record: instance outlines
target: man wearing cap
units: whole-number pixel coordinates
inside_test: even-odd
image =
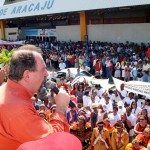
[[[126,130],[123,129],[123,125],[121,121],[118,121],[115,125],[115,129],[113,130],[111,139],[112,143],[112,150],[124,150],[126,146],[129,142],[129,136]]]
[[[110,136],[108,130],[103,127],[104,125],[105,124],[101,121],[100,120],[97,124],[97,127],[93,129],[91,140],[91,145],[89,145],[95,149],[93,150],[107,150],[111,149],[112,145],[111,147],[111,143]]]

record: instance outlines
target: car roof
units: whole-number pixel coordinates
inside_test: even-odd
[[[74,74],[77,74],[77,69],[79,68],[66,68],[68,69],[63,69],[57,72],[62,72],[67,73],[68,71],[66,70],[70,69],[70,72]],[[80,68],[80,72],[85,70],[81,69]]]

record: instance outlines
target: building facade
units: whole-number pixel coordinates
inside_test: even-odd
[[[116,0],[94,0],[78,0],[74,1],[66,0],[62,2],[59,0],[35,0],[37,1],[31,0],[5,0],[3,4],[0,8],[0,14],[1,36],[0,38],[9,40],[13,37],[20,39],[31,38],[38,38],[42,40],[49,40],[51,36],[57,37],[57,40],[64,41],[70,41],[68,40],[77,41],[84,41],[89,40],[96,41],[123,42],[128,41],[140,43],[142,42],[149,43],[150,27],[150,0],[128,0],[124,1]],[[40,33],[43,32],[43,34]]]

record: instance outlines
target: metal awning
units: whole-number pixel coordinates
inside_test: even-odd
[[[121,8],[133,6],[147,5],[150,4],[150,0],[125,0],[127,1],[121,0],[78,0],[66,0],[62,1],[58,0],[34,0],[30,0],[28,1],[18,2],[18,3],[6,5],[0,7],[0,19],[4,19],[15,18],[24,17],[35,16],[52,14],[69,12],[93,10],[100,9],[116,8],[121,7]],[[0,0],[2,1],[4,0]]]

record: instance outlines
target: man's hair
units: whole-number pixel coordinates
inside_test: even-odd
[[[36,47],[32,45],[25,45],[19,48],[19,49],[15,51],[12,57],[10,62],[9,75],[8,74],[9,79],[17,81],[21,80],[23,76],[24,71],[27,70],[32,71],[36,71],[36,60],[34,55],[33,52],[35,52],[39,53],[37,47]]]

